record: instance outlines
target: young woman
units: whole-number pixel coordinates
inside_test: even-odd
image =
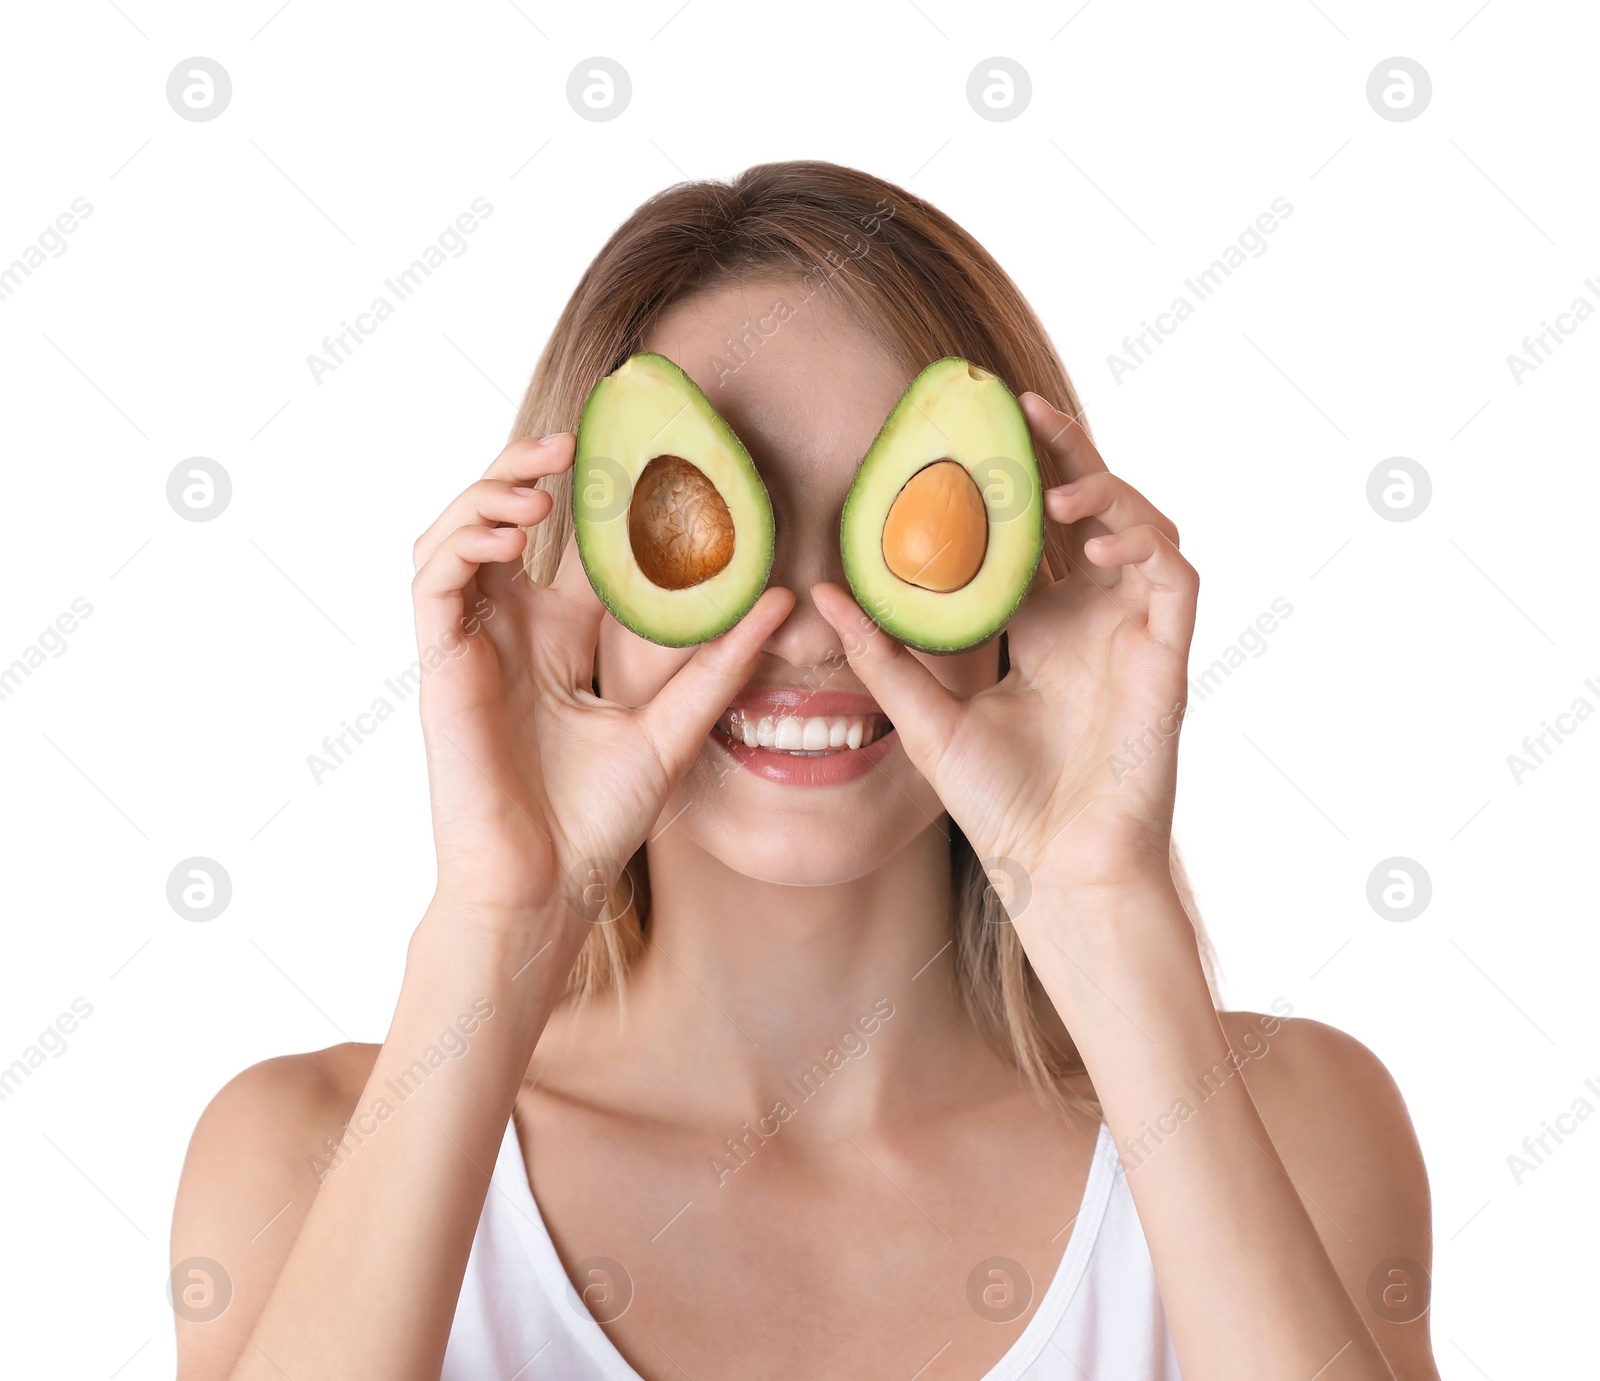
[[[227,1294],[224,1310],[179,1308],[180,1378],[448,1378],[452,1381],[748,1377],[1386,1379],[1434,1379],[1425,1313],[1430,1211],[1425,1171],[1402,1099],[1378,1059],[1353,1039],[1313,1021],[1218,1011],[1169,828],[1198,582],[1169,519],[1101,460],[1046,332],[993,258],[946,217],[894,185],[829,164],[792,162],[667,191],[637,211],[594,260],[556,326],[503,454],[417,540],[413,581],[438,868],[386,1040],[267,1060],[233,1079],[202,1115],[184,1169],[173,1234],[174,1285]],[[838,516],[857,464],[916,371],[951,354],[995,371],[1021,396],[1046,485],[1047,565],[1003,637],[956,656],[913,653],[875,628],[841,585]],[[662,352],[689,373],[752,453],[772,498],[778,536],[770,587],[732,631],[695,649],[667,650],[624,630],[591,590],[570,536],[571,431],[593,382],[638,350]],[[724,717],[733,706],[755,715],[859,718],[862,744],[814,756],[732,748]]]

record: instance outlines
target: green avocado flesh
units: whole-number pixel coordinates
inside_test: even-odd
[[[578,427],[572,489],[575,535],[584,569],[597,595],[620,623],[645,639],[671,648],[709,641],[737,623],[758,599],[768,580],[774,552],[774,523],[769,495],[747,450],[697,386],[676,364],[657,353],[636,354],[593,387]]]
[[[962,359],[946,358],[927,366],[905,392],[862,461],[846,498],[841,521],[841,548],[845,575],[858,604],[889,634],[909,646],[931,653],[954,653],[981,644],[1000,632],[1027,597],[1043,553],[1044,521],[1041,481],[1027,421],[1015,397],[997,376]]]

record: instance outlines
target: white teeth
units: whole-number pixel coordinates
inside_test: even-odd
[[[788,714],[770,715],[752,719],[741,710],[731,710],[719,721],[723,731],[731,738],[749,747],[761,747],[785,752],[814,754],[843,749],[858,749],[877,740],[893,728],[881,714],[800,717]]]
[[[792,716],[781,716],[777,721],[775,738],[773,746],[780,750],[794,750],[803,748],[803,722]]]

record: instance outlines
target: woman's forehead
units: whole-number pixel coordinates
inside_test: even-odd
[[[859,461],[912,375],[860,321],[823,290],[794,278],[764,275],[711,286],[667,307],[645,338],[643,348],[664,354],[686,371],[763,467],[803,473]]]

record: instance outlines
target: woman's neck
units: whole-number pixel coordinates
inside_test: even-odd
[[[613,994],[565,1015],[539,1058],[561,1086],[588,1090],[647,1114],[719,1121],[768,1115],[778,1101],[811,1107],[804,1122],[823,1135],[877,1119],[893,1107],[900,1115],[931,1112],[995,1079],[1014,1085],[1015,1075],[980,1039],[964,1009],[953,978],[953,914],[947,820],[941,820],[873,870],[850,882],[812,887],[764,883],[727,868],[678,830],[649,846],[651,899],[646,948],[629,971],[621,1004]]]

